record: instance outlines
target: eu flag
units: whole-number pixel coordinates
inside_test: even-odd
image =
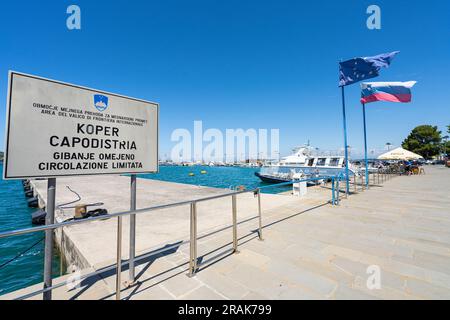
[[[395,52],[382,54],[376,56],[370,57],[361,57],[348,60],[340,63],[340,78],[339,85],[340,87],[350,85],[364,80],[373,78],[378,76],[381,68],[388,67],[393,59],[400,51]]]

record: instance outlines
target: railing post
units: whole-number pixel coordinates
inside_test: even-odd
[[[350,186],[347,191],[349,191],[345,193],[345,199],[348,199],[350,191]],[[350,184],[350,177],[347,177],[348,187]]]
[[[356,181],[356,172],[353,176],[354,191],[356,193],[357,192]]]
[[[262,241],[263,241],[262,228],[262,216],[261,199],[261,189],[258,189],[257,195],[258,201],[258,205],[259,223],[259,240]]]
[[[133,284],[135,280],[135,252],[136,230],[136,215],[131,213],[130,218],[130,233],[129,256],[129,285]],[[136,174],[131,175],[130,192],[130,211],[136,211]]]
[[[116,267],[116,300],[120,300],[121,298],[121,282],[122,260],[122,216],[118,216],[117,225],[117,246]]]
[[[336,198],[336,203],[338,206],[341,200],[340,199],[341,187],[339,183],[340,178],[337,178],[336,187],[336,193],[337,191]]]
[[[195,275],[197,271],[197,206],[196,202],[191,202],[190,207],[190,253],[189,268],[189,272],[188,276],[191,277],[195,276]]]
[[[369,171],[365,178],[365,189],[368,190],[370,189],[370,173]]]
[[[237,229],[237,203],[236,194],[233,194],[232,197],[232,214],[233,234],[233,249],[234,253],[239,253],[238,248]]]
[[[52,264],[53,252],[54,230],[50,229],[45,231],[45,244],[44,267],[44,289],[52,287]],[[55,201],[56,193],[56,178],[49,178],[48,181],[47,190],[46,221],[46,225],[54,224]],[[43,300],[52,300],[52,290],[43,292]]]

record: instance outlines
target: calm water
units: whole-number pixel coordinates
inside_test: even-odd
[[[227,188],[227,189],[238,186],[244,186],[248,189],[252,189],[263,186],[268,186],[268,184],[262,182],[253,174],[260,169],[256,168],[228,167],[219,167],[197,166],[190,167],[172,166],[160,166],[160,172],[156,174],[139,175],[140,178],[144,178],[167,181],[188,184],[220,188]],[[289,190],[291,187],[279,187],[277,188],[270,188],[263,191],[269,193],[276,193]],[[195,176],[189,176],[189,173],[193,173]],[[206,171],[206,174],[202,174],[201,171]]]
[[[259,180],[254,174],[258,169],[233,167],[177,167],[161,166],[158,174],[142,175],[138,177],[165,181],[221,188],[228,188],[243,185],[248,189],[266,185]],[[44,243],[42,242],[31,250],[13,262],[0,269],[0,295],[43,281],[43,267]],[[4,231],[31,227],[31,214],[35,209],[28,208],[21,181],[8,181],[0,180],[0,231]],[[4,239],[0,239],[0,265],[24,251],[44,237],[43,232]],[[54,276],[59,275],[59,258],[55,255],[53,268]],[[274,188],[266,191],[272,193],[284,191],[290,188]],[[0,162],[0,173],[4,167]],[[201,170],[206,170],[207,174],[202,174]],[[189,173],[194,173],[194,176],[189,176]]]

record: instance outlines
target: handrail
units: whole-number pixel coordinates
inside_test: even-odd
[[[190,205],[191,214],[190,219],[191,223],[190,240],[184,240],[182,244],[189,243],[191,247],[189,265],[189,276],[195,276],[198,267],[197,258],[197,216],[196,203],[228,197],[232,196],[232,208],[233,248],[234,253],[238,253],[237,230],[237,212],[236,203],[237,195],[247,193],[253,193],[258,199],[259,239],[263,241],[262,233],[261,190],[299,183],[323,180],[332,180],[332,205],[335,205],[335,182],[339,182],[342,178],[341,176],[321,176],[317,177],[289,181],[282,183],[259,187],[247,190],[237,191],[196,199],[154,206],[140,209],[110,214],[106,216],[93,217],[82,220],[70,221],[52,224],[43,226],[0,232],[0,239],[15,236],[67,227],[100,220],[108,220],[117,217],[117,258],[116,265],[107,268],[109,271],[116,267],[116,299],[120,299],[121,284],[120,275],[122,266],[128,264],[129,261],[122,262],[121,255],[121,246],[122,239],[121,235],[122,227],[122,217],[124,216],[141,214],[145,212],[154,211],[174,207],[186,205]],[[41,293],[45,293],[64,285],[64,283],[59,283],[42,289],[29,293],[18,298],[19,299],[25,299]],[[83,275],[81,280],[105,271],[105,269],[100,271],[96,271]],[[156,251],[161,252],[171,249],[170,248],[162,248]],[[151,252],[143,256],[155,255],[155,252]],[[135,260],[141,260],[141,257]]]
[[[127,211],[109,214],[106,216],[100,216],[87,218],[87,219],[63,222],[47,225],[1,232],[0,233],[0,239],[3,238],[27,234],[35,232],[58,229],[58,228],[82,224],[100,220],[107,220],[121,216],[127,216],[133,214],[140,214],[146,212],[160,210],[178,206],[189,205],[193,202],[201,202],[213,200],[246,193],[254,193],[260,190],[274,188],[295,183],[303,182],[316,181],[337,178],[330,176],[321,177],[297,180],[266,186],[258,187],[253,189],[238,191],[212,196],[196,199],[183,201],[167,204],[160,205],[139,209],[132,211]]]

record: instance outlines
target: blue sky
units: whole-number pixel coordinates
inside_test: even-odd
[[[6,101],[8,69],[14,70],[158,102],[161,106],[160,121],[160,154],[170,153],[170,133],[177,128],[193,129],[193,120],[202,120],[205,128],[280,128],[281,155],[288,153],[292,147],[305,143],[309,139],[313,145],[326,149],[338,149],[343,146],[340,92],[338,86],[338,60],[397,50],[401,51],[390,68],[373,81],[419,81],[413,91],[413,104],[375,103],[367,107],[369,148],[381,148],[388,141],[398,146],[414,126],[422,124],[438,125],[443,131],[450,122],[450,60],[450,1],[437,1],[349,1],[206,1],[87,1],[74,0],[70,1],[2,1],[0,16],[0,101]],[[363,140],[361,108],[359,104],[359,85],[347,87],[347,104],[349,143],[355,150],[362,150]],[[82,30],[70,32],[66,27],[66,8],[71,4],[79,4],[82,14]],[[373,31],[366,28],[366,8],[372,4],[380,5],[382,12],[382,29]],[[0,150],[4,150],[5,103],[0,106]]]

